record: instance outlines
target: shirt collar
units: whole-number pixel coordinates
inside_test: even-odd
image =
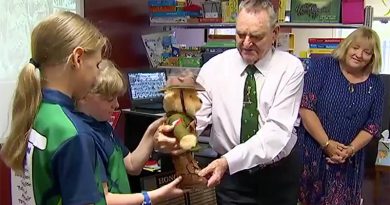
[[[70,97],[63,93],[57,90],[45,88],[42,90],[43,100],[45,102],[56,104],[58,104],[71,110],[74,110],[75,106],[74,104],[74,100]]]
[[[269,66],[268,65],[271,59],[275,49],[273,48],[272,47],[265,55],[265,56],[254,64],[258,70],[258,71],[264,75],[268,70]],[[245,72],[245,70],[248,65],[249,64],[243,63],[243,65],[242,69],[241,74],[244,74]]]

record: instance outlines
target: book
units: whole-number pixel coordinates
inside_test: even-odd
[[[324,43],[311,43],[310,45],[309,43],[309,48],[320,48],[333,49],[338,48],[336,47],[340,44],[334,44],[328,43],[330,44]]]
[[[286,17],[286,10],[287,4],[287,0],[279,0],[279,3],[277,11],[275,8],[275,12],[277,12],[278,16],[278,22],[284,22]]]
[[[148,6],[176,6],[176,0],[148,0]]]
[[[200,12],[188,11],[176,11],[172,12],[154,12],[150,13],[150,16],[153,17],[187,17],[185,16],[194,17],[200,17],[202,16]]]
[[[200,18],[198,19],[199,23],[222,23],[222,18]]]
[[[172,12],[176,11],[176,6],[150,6],[149,8],[149,12]]]
[[[371,6],[366,6],[364,10],[365,19],[364,24],[366,26],[370,28],[372,27],[373,15],[373,7]]]
[[[309,44],[314,44],[318,43],[327,44],[337,44],[343,41],[345,39],[341,38],[309,38],[308,40]]]
[[[186,17],[150,17],[150,22],[153,23],[186,23],[188,22],[188,18]]]
[[[161,32],[157,33],[150,34],[144,35],[142,35],[142,40],[144,45],[147,52],[148,58],[150,63],[152,67],[156,67],[160,65],[168,58],[172,56],[172,45],[175,41],[174,34],[171,32]]]
[[[312,53],[308,56],[312,59],[315,59],[324,57],[329,56],[331,56],[331,54],[324,54]]]
[[[334,49],[320,48],[310,48],[309,51],[310,54],[331,54],[333,50]]]
[[[341,0],[291,0],[291,22],[304,23],[339,23],[340,21]]]
[[[360,24],[364,23],[364,0],[349,0],[345,1],[346,0],[342,1],[342,23],[345,24]]]

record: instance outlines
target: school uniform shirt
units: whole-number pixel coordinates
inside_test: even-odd
[[[43,98],[38,111],[31,130],[28,137],[28,143],[25,157],[24,176],[16,176],[13,172],[12,177],[12,198],[13,204],[102,204],[106,204],[101,182],[102,178],[101,171],[103,170],[101,161],[97,153],[92,130],[89,126],[82,121],[78,112],[75,111],[74,103],[72,99],[66,95],[58,91],[49,89],[42,89]]]
[[[210,136],[210,144],[214,150],[225,157],[228,163],[230,174],[260,165],[264,166],[275,162],[289,155],[296,142],[297,138],[294,127],[299,124],[297,118],[302,94],[304,70],[301,61],[289,53],[272,49],[259,61],[255,65],[259,71],[255,75],[258,96],[259,124],[259,131],[246,142],[240,144],[241,114],[242,116],[244,84],[247,75],[245,71],[247,65],[243,60],[237,49],[231,49],[210,59],[201,69],[196,81],[204,87],[205,91],[199,93],[203,106],[197,114],[197,132],[201,133],[208,124],[212,124]]]
[[[131,193],[130,185],[128,179],[126,168],[124,163],[124,159],[129,153],[129,149],[120,142],[118,138],[114,137],[113,133],[113,129],[111,125],[107,122],[100,122],[89,116],[83,115],[82,117],[84,122],[85,122],[93,129],[95,141],[97,145],[97,149],[100,156],[103,162],[105,172],[103,172],[108,181],[108,190],[110,193],[127,194]]]

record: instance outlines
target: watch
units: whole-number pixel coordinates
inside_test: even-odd
[[[142,205],[152,205],[151,200],[147,192],[146,191],[142,191],[142,193],[144,197],[144,199]]]

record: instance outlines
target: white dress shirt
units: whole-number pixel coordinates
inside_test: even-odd
[[[230,174],[257,166],[271,164],[289,155],[296,142],[297,138],[294,127],[299,124],[297,119],[303,88],[304,69],[300,60],[294,56],[286,52],[275,50],[269,51],[266,56],[255,64],[258,70],[255,74],[258,97],[259,121],[259,131],[244,143],[240,143],[240,133],[243,102],[243,94],[246,75],[245,69],[247,65],[242,59],[237,49],[231,49],[210,59],[201,69],[196,81],[204,87],[205,91],[199,93],[202,103],[202,107],[197,114],[197,130],[199,134],[208,124],[212,124],[210,139],[210,144],[214,150],[225,157],[228,163]]]

